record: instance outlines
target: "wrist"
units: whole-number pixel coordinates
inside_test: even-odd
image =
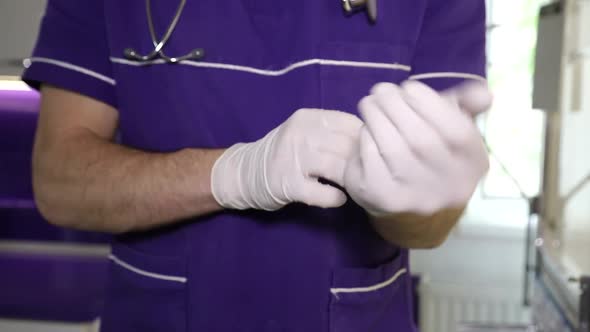
[[[213,198],[222,208],[243,209],[248,208],[241,202],[236,200],[236,195],[232,192],[238,189],[239,181],[239,172],[234,165],[239,165],[241,154],[238,153],[247,143],[237,143],[226,149],[221,153],[212,165],[210,177],[210,190]]]
[[[418,249],[434,248],[440,246],[446,239],[452,229],[460,219],[464,211],[465,206],[445,208],[428,215],[408,212],[383,215],[379,217],[372,217],[371,221],[376,231],[387,241],[403,247]]]

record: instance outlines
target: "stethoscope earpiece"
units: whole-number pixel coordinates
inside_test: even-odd
[[[373,23],[376,22],[377,16],[377,0],[342,0],[344,9],[347,13],[351,14],[361,10],[366,9],[368,16]]]

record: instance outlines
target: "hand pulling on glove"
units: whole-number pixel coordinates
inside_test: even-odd
[[[345,171],[344,186],[352,198],[370,213],[377,216],[406,212],[428,215],[445,208],[461,206],[469,200],[482,176],[486,173],[489,166],[488,155],[472,117],[490,108],[492,96],[485,84],[473,82],[439,93],[417,81],[408,81],[399,86],[388,83],[380,83],[374,86],[370,95],[360,101],[359,110],[365,124],[361,130],[358,145]]]

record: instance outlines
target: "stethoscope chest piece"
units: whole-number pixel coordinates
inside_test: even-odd
[[[377,0],[343,0],[343,6],[345,11],[350,14],[364,9],[367,11],[368,16],[373,23],[375,23],[377,18]]]

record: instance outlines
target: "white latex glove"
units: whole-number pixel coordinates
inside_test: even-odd
[[[258,141],[251,143],[239,143],[226,150],[213,166],[211,184],[213,196],[222,207],[233,209],[251,209],[276,210],[292,202],[300,202],[324,208],[342,206],[346,201],[346,195],[335,187],[318,182],[318,178],[324,178],[343,187],[345,167],[355,147],[362,121],[356,116],[342,112],[313,109],[301,109],[296,112],[283,123]]]
[[[374,86],[370,95],[360,100],[359,109],[365,124],[361,131],[358,150],[348,165],[345,176],[345,188],[353,199],[373,215],[382,215],[406,212],[428,215],[444,208],[460,206],[469,200],[482,176],[487,172],[489,165],[488,155],[479,132],[472,118],[490,107],[492,97],[486,85],[479,82],[474,82],[440,93],[417,81],[406,81],[401,87],[388,83],[380,83]]]

